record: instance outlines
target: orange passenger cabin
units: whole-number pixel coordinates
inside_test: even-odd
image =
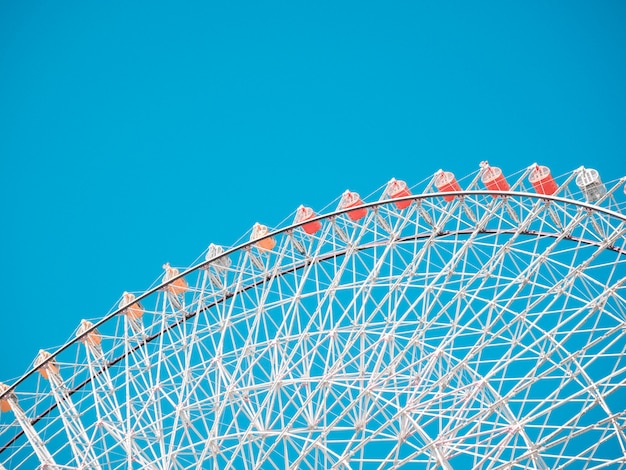
[[[483,162],[480,166],[484,169],[481,176],[481,180],[487,189],[491,191],[508,191],[510,187],[503,174],[501,169],[497,167],[489,166],[487,162]],[[492,197],[499,197],[496,195],[492,195]]]
[[[129,318],[137,320],[141,319],[144,312],[143,306],[138,302],[136,302],[136,298],[134,294],[128,292],[124,292],[123,297],[119,305],[119,308],[124,308],[123,313]]]
[[[558,187],[548,167],[535,164],[530,173],[528,178],[534,189],[538,194],[547,195],[552,195],[557,191]]]
[[[91,322],[83,319],[76,335],[80,337],[79,341],[86,345],[97,346],[101,344],[102,339],[100,333],[96,329],[92,329],[95,325]]]
[[[3,399],[1,400],[0,401],[0,411],[5,412],[7,412],[11,410],[11,408],[10,404],[7,399]]]
[[[188,290],[188,286],[187,281],[183,278],[178,278],[172,281],[175,277],[179,275],[180,273],[178,269],[170,266],[168,262],[162,266],[165,270],[165,273],[163,277],[163,282],[168,283],[165,288],[168,291],[175,295],[179,295],[184,293]]]
[[[358,193],[347,190],[343,193],[339,206],[339,209],[345,209],[360,206],[364,204],[360,197]],[[351,211],[347,212],[348,217],[353,221],[357,221],[364,217],[367,213],[367,208],[361,208]]]
[[[57,375],[59,372],[59,367],[54,359],[50,359],[52,355],[48,351],[41,350],[35,362],[35,366],[44,379],[49,380],[51,375]]]
[[[0,399],[0,411],[3,412],[7,412],[11,410],[11,406],[9,400],[8,401],[9,395],[10,395],[14,397],[10,392],[8,396],[7,394],[4,399]],[[0,394],[5,393],[9,388],[8,386],[2,383],[0,383]]]
[[[407,186],[406,182],[393,178],[387,183],[386,192],[387,196],[392,199],[400,198],[410,196],[411,193]],[[410,200],[403,201],[396,201],[395,204],[398,209],[401,210],[409,207],[412,201]]]
[[[274,237],[266,237],[270,233],[268,227],[257,222],[253,227],[251,237],[250,236],[251,241],[258,240],[255,245],[259,250],[264,252],[273,250],[276,245],[276,241]]]
[[[435,185],[439,192],[444,192],[461,191],[461,188],[454,175],[452,172],[447,172],[439,169],[435,176]],[[451,195],[444,196],[444,201],[448,202],[452,201],[457,196]]]
[[[302,223],[302,227],[303,231],[309,235],[313,235],[321,229],[322,225],[320,221],[318,220],[306,223],[303,223],[314,218],[317,217],[315,213],[310,207],[306,207],[302,205],[296,210],[296,215],[294,219],[294,224],[298,224]]]

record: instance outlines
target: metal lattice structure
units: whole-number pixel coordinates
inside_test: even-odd
[[[13,384],[0,387],[0,468],[186,469],[191,468],[520,468],[626,468],[626,221],[622,179],[604,185],[593,170],[580,169],[556,179],[536,164],[506,180],[497,168],[483,164],[480,170],[458,182],[451,173],[438,172],[433,179],[411,188],[394,179],[368,204],[348,190],[335,210],[320,216],[300,206],[293,224],[273,231],[255,224],[250,241],[227,250],[211,244],[203,262],[180,272],[167,264],[161,285],[137,296],[125,292],[118,309],[95,323],[82,322],[74,339],[52,354],[43,351],[29,372]]]

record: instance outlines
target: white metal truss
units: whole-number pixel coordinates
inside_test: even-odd
[[[0,388],[0,468],[188,469],[325,468],[482,468],[489,469],[626,468],[626,221],[622,179],[604,185],[594,171],[581,168],[559,179],[547,193],[535,192],[537,179],[546,173],[535,164],[506,182],[485,163],[478,172],[458,182],[442,171],[420,188],[393,179],[374,202],[364,203],[356,192],[344,192],[337,210],[319,216],[301,205],[293,225],[273,230],[256,223],[249,242],[229,249],[211,244],[202,263],[181,271],[167,264],[161,285],[140,295],[125,292],[117,310],[94,323],[83,321],[72,340],[53,354],[44,353],[19,381]]]

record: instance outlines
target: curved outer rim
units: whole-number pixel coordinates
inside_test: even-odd
[[[260,238],[243,243],[227,250],[215,257],[192,266],[171,279],[152,288],[137,297],[133,303],[139,302],[143,299],[157,292],[173,282],[209,265],[214,262],[242,250],[248,249],[261,240],[289,232],[309,222],[327,220],[359,208],[373,208],[403,201],[417,201],[428,199],[439,198],[445,196],[475,196],[486,195],[515,197],[557,202],[582,208],[591,211],[604,214],[626,223],[626,215],[618,212],[588,203],[559,196],[545,195],[527,192],[513,191],[469,190],[429,193],[380,200],[319,215],[313,218],[275,230]],[[60,354],[87,335],[114,317],[122,313],[128,307],[122,307],[105,316],[85,331],[60,347],[44,361],[36,367],[33,367],[12,384],[0,395],[0,399],[10,395],[17,387],[32,375],[42,366],[53,360]],[[42,415],[33,419],[37,420],[49,412],[47,409]],[[626,254],[626,251],[619,250],[619,254]],[[0,449],[0,454],[5,450],[6,446]],[[183,322],[188,319],[184,317]]]

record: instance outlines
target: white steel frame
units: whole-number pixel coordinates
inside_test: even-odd
[[[0,414],[0,468],[186,469],[191,468],[397,468],[626,468],[626,218],[615,194],[624,184],[623,178],[614,183],[600,200],[588,204],[572,182],[580,169],[563,178],[555,195],[538,195],[529,188],[523,171],[508,191],[488,191],[480,187],[478,171],[461,192],[436,193],[430,183],[410,196],[367,203],[367,216],[354,222],[345,208],[315,217],[323,227],[311,236],[302,231],[303,222],[284,227],[228,250],[212,245],[205,261],[180,273],[169,270],[164,283],[136,297],[144,315],[132,318],[126,304],[90,326],[77,329],[77,337],[39,362],[13,385],[0,387],[0,397],[12,410]],[[276,240],[274,249],[260,248],[259,240]],[[412,205],[400,211],[395,204],[407,199]],[[37,371],[47,370],[46,380]],[[454,196],[448,203],[441,195]]]

